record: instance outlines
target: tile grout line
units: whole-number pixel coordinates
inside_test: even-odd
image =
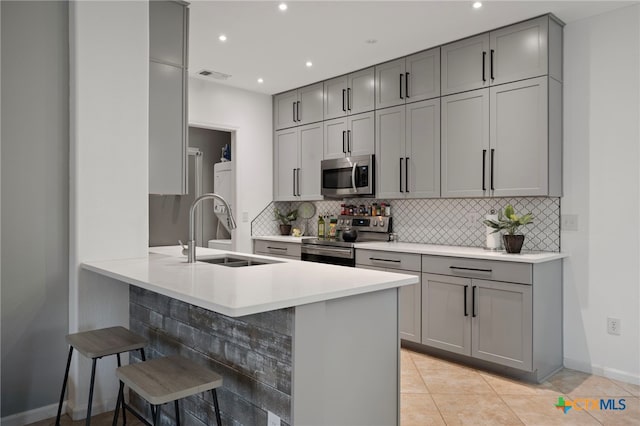
[[[438,413],[443,423],[443,424],[447,425],[447,423],[440,409],[440,408],[433,397],[431,391],[428,386],[424,378],[415,364],[413,357],[411,354],[415,352],[411,352],[410,357],[412,362],[418,373],[418,375],[422,381],[428,393],[427,394],[429,398],[430,398]]]

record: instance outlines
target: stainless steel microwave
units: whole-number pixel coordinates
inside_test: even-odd
[[[325,160],[321,161],[321,175],[322,187],[321,194],[327,198],[374,197],[375,193],[375,181],[374,177],[375,165],[374,155],[367,155]]]

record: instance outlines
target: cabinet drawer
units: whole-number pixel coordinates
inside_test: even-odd
[[[532,284],[532,265],[527,263],[511,262],[505,262],[489,260],[462,258],[422,255],[422,271],[428,273],[475,278],[497,281],[511,282],[525,284]]]
[[[301,255],[301,245],[296,243],[286,243],[264,240],[254,240],[254,253],[278,256],[286,256],[295,258],[300,259]]]
[[[382,267],[390,269],[400,269],[410,271],[415,271],[420,272],[421,264],[420,254],[412,254],[383,251],[360,249],[356,249],[356,263],[357,265]]]

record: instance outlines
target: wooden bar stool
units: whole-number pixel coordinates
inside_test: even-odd
[[[113,425],[117,425],[119,406],[123,404],[123,411],[128,410],[144,423],[151,424],[124,402],[123,391],[125,384],[141,397],[150,403],[153,420],[153,426],[157,424],[159,419],[160,405],[174,401],[176,424],[180,425],[179,409],[178,400],[196,394],[210,390],[213,398],[217,425],[222,426],[217,396],[216,389],[222,386],[222,377],[209,369],[181,356],[170,356],[116,368],[116,374],[120,382],[120,386],[118,400],[114,414]]]
[[[64,399],[70,366],[71,361],[74,348],[79,352],[88,358],[92,358],[92,369],[86,421],[86,426],[90,425],[96,366],[97,359],[111,355],[117,355],[118,366],[121,367],[121,361],[120,354],[126,352],[139,349],[142,359],[145,360],[144,346],[147,342],[144,338],[134,333],[123,327],[117,326],[71,334],[66,336],[66,341],[70,345],[69,352],[56,419],[56,426],[60,426],[60,421],[62,406]]]

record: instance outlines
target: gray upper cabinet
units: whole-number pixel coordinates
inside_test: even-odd
[[[276,131],[275,135],[274,156],[275,163],[274,200],[281,201],[322,200],[320,180],[320,166],[322,158],[323,136],[323,122]]]
[[[440,96],[440,48],[438,47],[403,58],[382,64],[376,66],[376,109],[384,108],[434,98]]]
[[[443,96],[455,93],[487,87],[489,84],[489,34],[486,33],[445,45],[441,47],[441,91]]]
[[[440,196],[440,99],[429,100],[376,111],[377,193],[379,198],[431,198]]]
[[[324,159],[331,159],[362,155],[369,155],[374,153],[375,143],[374,112],[370,112],[361,114],[324,121]]]
[[[187,57],[188,27],[189,11],[185,3],[168,1],[154,1],[149,3],[150,36],[149,45],[150,56],[149,75],[149,194],[184,194],[188,193],[187,182],[187,132],[188,126],[187,103],[188,62]]]
[[[442,70],[442,94],[445,95],[542,76],[549,75],[558,81],[562,81],[562,36],[561,25],[548,15],[547,15],[442,46],[441,66]]]
[[[276,130],[298,126],[318,122],[323,120],[323,83],[317,83],[274,96],[274,126]]]
[[[332,79],[324,82],[324,119],[326,120],[375,110],[375,100],[374,67],[370,68]]]
[[[481,197],[490,195],[490,183],[486,172],[490,170],[489,133],[489,89],[482,89],[443,97],[441,101],[441,180],[443,197]]]

